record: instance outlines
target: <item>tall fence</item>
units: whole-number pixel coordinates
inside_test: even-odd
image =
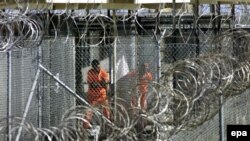
[[[89,38],[88,42],[79,40],[74,37],[60,37],[55,40],[50,37],[46,37],[40,46],[35,48],[29,48],[17,49],[7,52],[0,52],[0,107],[0,117],[4,123],[12,122],[5,117],[22,117],[29,98],[31,93],[33,94],[26,119],[26,121],[37,127],[46,128],[60,124],[61,118],[69,108],[77,105],[75,99],[68,90],[43,71],[40,72],[38,80],[35,79],[38,68],[40,63],[50,72],[72,90],[77,92],[81,97],[85,98],[88,88],[86,77],[87,71],[91,68],[90,63],[93,59],[97,59],[101,60],[101,66],[109,72],[110,76],[110,83],[114,101],[118,98],[125,99],[126,108],[130,108],[131,97],[137,93],[137,88],[139,79],[137,75],[127,75],[138,71],[143,63],[148,63],[155,81],[159,81],[161,72],[165,71],[174,61],[190,58],[193,58],[215,49],[202,43],[199,45],[192,43],[167,43],[159,46],[151,36],[120,36],[116,37],[115,42],[108,44],[95,44],[99,42],[99,33],[92,34],[97,38]],[[179,133],[170,138],[175,141],[182,141],[196,140],[200,141],[213,140],[219,140],[222,136],[226,139],[226,124],[250,124],[250,115],[248,111],[250,107],[249,91],[247,90],[242,94],[232,97],[223,105],[222,116],[219,116],[219,112],[210,120],[195,129],[191,131],[179,131]],[[33,137],[22,135],[23,140],[31,139]],[[162,140],[166,139],[165,133],[169,131],[162,131]],[[32,86],[35,81],[38,81],[34,91],[32,91]],[[0,140],[4,140],[8,137],[1,133]],[[149,103],[153,100],[149,95]],[[221,127],[221,120],[225,123]],[[9,123],[9,127],[16,126]],[[13,134],[13,140],[17,134]],[[224,135],[221,134],[223,129]],[[163,61],[160,64],[159,60]]]
[[[87,4],[65,5],[65,9],[59,10],[65,4],[42,3],[24,0],[4,1],[0,6],[5,7],[0,13],[0,141],[59,140],[87,140],[94,130],[96,139],[103,136],[109,140],[126,140],[188,141],[192,140],[203,141],[227,141],[227,124],[250,124],[250,117],[249,110],[250,106],[249,89],[250,83],[249,30],[249,13],[247,3],[222,4],[216,1],[211,5],[196,3],[191,5],[187,3],[179,4],[172,2],[172,9],[167,8],[171,5],[162,3],[157,7],[150,5],[133,5],[137,8],[133,10],[118,10],[115,6],[117,1],[110,5]],[[107,93],[111,112],[111,118],[105,117],[103,110],[86,102],[90,84],[88,82],[88,72],[92,68],[91,63],[95,59],[99,60],[102,68],[106,70],[109,75],[109,88]],[[93,128],[85,129],[86,118],[93,110]],[[103,83],[97,83],[95,87],[103,90]],[[146,75],[144,66],[148,66],[148,76]],[[156,9],[147,9],[143,6],[154,8]],[[110,9],[99,9],[103,6]],[[106,114],[108,108],[105,102]],[[146,97],[146,101],[139,101]]]
[[[75,38],[71,36],[68,40],[66,37],[61,37],[54,41],[49,38],[44,40],[41,46],[42,51],[41,52],[41,64],[46,68],[54,75],[63,82],[69,87],[73,90],[75,90]],[[57,126],[60,122],[62,117],[67,109],[71,108],[71,107],[75,106],[75,98],[64,88],[60,84],[54,80],[49,76],[43,72],[41,73],[40,82],[39,95],[42,101],[41,103],[42,111],[42,126],[44,127]]]
[[[219,113],[215,115],[212,119],[206,122],[202,125],[191,131],[182,131],[180,132],[176,135],[172,137],[172,141],[187,141],[191,140],[200,141],[210,141],[208,140],[215,141],[219,141],[222,139],[221,138],[226,141],[227,139],[227,125],[249,125],[250,123],[249,116],[250,118],[249,110],[250,106],[249,97],[249,90],[248,90],[242,94],[236,96],[229,99],[223,106],[222,119],[219,115]],[[222,127],[220,125],[222,120],[224,123]],[[221,130],[225,134],[220,134],[222,133]]]
[[[36,127],[47,128],[53,126],[57,126],[60,122],[62,117],[66,110],[75,105],[75,98],[71,95],[55,81],[43,71],[40,71],[37,76],[39,76],[36,81],[36,77],[39,67],[39,63],[43,65],[72,89],[75,90],[75,83],[74,76],[75,78],[74,55],[74,38],[70,38],[65,41],[66,38],[57,39],[54,43],[51,39],[45,39],[39,47],[33,48],[14,49],[8,52],[0,52],[1,60],[1,69],[0,73],[1,77],[1,95],[0,104],[1,102],[0,113],[1,119],[6,121],[8,128],[12,129],[18,127],[17,123],[18,119],[11,119],[14,117],[25,118],[25,122],[29,123]],[[18,133],[10,130],[0,135],[10,135],[8,136],[1,136],[0,140],[11,139],[15,139]],[[34,137],[25,135],[26,130],[23,128],[23,133],[19,140],[32,140]],[[27,116],[24,117],[25,113]],[[64,44],[60,43],[64,42]]]
[[[249,89],[245,89],[243,92],[238,95],[228,98],[225,103],[221,103],[221,107],[211,119],[209,119],[204,123],[197,127],[192,130],[181,130],[176,134],[170,137],[169,140],[174,141],[187,141],[191,140],[200,141],[220,141],[227,140],[227,125],[249,125],[250,123],[249,117],[250,117],[248,110],[250,102],[249,99]],[[205,39],[201,35],[199,47],[197,44],[175,43],[166,43],[161,50],[162,50],[162,59],[164,63],[162,63],[162,70],[167,70],[169,65],[174,62],[190,58],[194,58],[205,55],[213,53],[225,53],[229,56],[233,56],[238,59],[242,60],[246,59],[243,49],[244,50],[249,47],[248,43],[244,43],[245,39],[241,37],[237,38],[233,37],[236,35],[227,35],[227,37],[223,37],[215,41],[208,41],[210,37]],[[168,131],[163,129],[162,134],[162,140],[166,139]],[[213,102],[216,103],[220,103],[220,97]],[[241,38],[242,42],[238,42],[239,44],[234,43],[240,40]],[[223,39],[226,39],[228,42],[224,43]],[[171,126],[165,128],[171,128]]]

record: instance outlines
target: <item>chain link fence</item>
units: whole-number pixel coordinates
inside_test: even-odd
[[[236,32],[233,34],[227,34],[221,35],[217,39],[214,31],[208,31],[205,33],[199,33],[199,44],[191,43],[172,43],[171,40],[166,40],[169,41],[162,45],[161,54],[162,66],[161,71],[167,70],[171,63],[182,60],[190,58],[195,58],[199,56],[216,53],[225,53],[230,56],[233,56],[240,60],[246,59],[245,53],[249,47],[248,43],[245,38],[245,33],[240,35]],[[249,99],[249,88],[246,91],[238,95],[232,97],[227,100],[222,106],[222,107],[218,113],[210,119],[209,118],[206,122],[194,129],[189,131],[187,130],[183,130],[179,131],[176,135],[170,137],[169,140],[174,141],[188,141],[192,140],[201,141],[211,141],[227,140],[227,125],[233,125],[231,124],[242,125],[246,125],[250,124],[249,115],[248,111],[250,102]],[[159,139],[165,140],[168,136],[168,130],[162,129],[162,133]],[[221,99],[217,99],[218,101]]]
[[[67,37],[61,37],[54,41],[49,38],[44,40],[41,46],[42,49],[41,54],[41,62],[43,66],[49,70],[49,71],[73,90],[75,90],[75,38],[73,37],[65,38]],[[57,126],[60,122],[63,114],[71,107],[75,106],[75,98],[64,88],[60,84],[54,80],[49,76],[43,72],[41,73],[40,82],[39,95],[42,101],[41,104],[42,112],[42,126],[47,128],[51,126]]]
[[[6,118],[8,113],[7,112],[8,108],[7,110],[8,101],[7,103],[8,99],[7,100],[8,96],[8,88],[7,90],[8,82],[8,72],[7,53],[0,53],[0,66],[1,70],[0,77],[0,94],[1,92],[0,99],[0,104],[1,102],[0,109],[0,119],[5,121],[1,121],[3,122],[7,122],[6,123],[8,122]],[[0,134],[0,141],[4,141],[5,137],[4,134]]]
[[[2,118],[13,117],[22,117],[24,109],[25,109],[34,79],[36,71],[38,67],[37,56],[37,48],[26,48],[21,50],[15,49],[11,51],[7,52],[0,52],[1,56],[1,64],[6,64],[3,66],[1,66],[1,79],[5,80],[1,81],[3,88],[1,88],[1,104],[3,104],[1,107],[1,114]],[[38,111],[38,101],[37,97],[33,97],[30,106],[29,113],[26,118],[30,122],[35,125],[38,125]],[[14,122],[7,119],[6,122],[10,123]],[[30,137],[23,136],[23,139],[27,139]],[[33,92],[37,95],[38,90]],[[9,129],[12,125],[11,123]]]
[[[194,130],[190,131],[182,131],[180,132],[176,135],[171,138],[171,140],[176,141],[187,141],[191,140],[204,141],[218,141],[222,138],[224,138],[224,140],[227,140],[227,125],[248,125],[250,124],[250,120],[249,119],[250,115],[248,109],[250,108],[249,103],[250,105],[249,98],[249,90],[248,90],[242,94],[236,96],[229,99],[223,106],[224,109],[222,115],[222,119],[220,119],[219,113],[215,115],[212,119],[206,122]],[[222,128],[220,128],[220,122],[221,120],[225,123],[224,124]],[[221,134],[221,130],[223,130],[224,134],[224,135]]]
[[[116,70],[117,86],[116,88],[117,96],[127,102],[125,106],[131,108],[131,97],[134,96],[139,96],[138,92],[139,80],[140,80],[139,76],[139,72],[143,64],[146,63],[149,65],[149,70],[152,74],[153,76],[153,80],[157,80],[157,71],[158,57],[157,59],[158,53],[158,48],[157,44],[152,37],[147,36],[143,37],[137,36],[121,36],[118,38],[117,49]],[[153,91],[150,88],[149,89],[149,91]]]
[[[75,90],[75,84],[74,49],[75,38],[73,37],[65,41],[66,38],[59,38],[54,42],[50,39],[45,39],[40,47],[32,48],[14,49],[8,52],[0,52],[1,62],[1,100],[0,98],[1,106],[1,119],[11,123],[7,128],[19,128],[15,121],[4,119],[7,118],[18,117],[23,118],[28,106],[27,116],[25,117],[25,121],[36,127],[40,127],[47,128],[53,126],[58,126],[64,113],[70,108],[75,105],[75,98],[55,81],[49,76],[43,72],[40,72],[39,80],[35,80],[35,75],[37,72],[39,63],[43,64],[48,69],[72,89]],[[20,140],[33,140],[33,136],[24,134],[27,130],[23,129],[23,133],[20,138]],[[17,136],[17,132],[12,130],[13,140]],[[34,90],[32,87],[35,81],[38,81]],[[2,136],[1,140],[7,139],[7,136]],[[28,98],[32,98],[29,104]],[[0,135],[6,135],[5,133]]]
[[[43,41],[40,47],[34,48],[15,49],[11,51],[11,55],[6,52],[0,52],[0,66],[1,70],[0,75],[0,104],[0,118],[7,121],[8,114],[17,117],[22,117],[30,93],[35,80],[35,76],[39,62],[48,70],[70,88],[85,98],[88,90],[87,73],[91,66],[91,62],[94,58],[100,60],[102,67],[110,74],[111,98],[111,102],[115,98],[120,98],[124,100],[124,106],[129,109],[131,106],[131,96],[139,94],[137,89],[139,81],[138,75],[128,75],[134,72],[138,72],[142,63],[148,63],[150,72],[152,72],[154,81],[159,81],[159,73],[165,71],[171,63],[188,58],[193,58],[205,54],[214,50],[215,45],[208,45],[211,43],[201,40],[207,36],[200,37],[201,44],[189,43],[175,43],[167,42],[159,46],[155,40],[150,36],[119,36],[114,40],[107,40],[108,44],[99,43],[101,39],[101,33],[97,32],[92,32],[90,38],[81,39],[73,37],[60,37],[54,40],[50,37],[46,37]],[[41,73],[34,93],[26,120],[34,125],[34,126],[48,128],[52,126],[57,126],[60,122],[61,118],[69,108],[76,105],[76,99],[61,85],[50,76],[42,71]],[[226,134],[222,135],[220,132],[222,129],[226,133],[226,124],[250,124],[250,115],[248,111],[250,105],[249,90],[242,94],[231,98],[224,104],[223,119],[220,119],[219,113],[211,119],[192,131],[181,131],[170,139],[176,141],[187,141],[192,140],[205,141],[210,140],[217,141],[223,135],[226,139]],[[153,97],[148,96],[149,106],[152,101]],[[223,129],[220,126],[220,120],[224,121]],[[226,47],[231,49],[229,52],[233,53],[233,47]],[[26,140],[32,137],[24,137],[21,139]],[[159,68],[159,59],[161,59],[161,68]],[[1,139],[7,138],[1,135]],[[8,73],[11,67],[11,74]],[[162,53],[159,55],[160,48]]]

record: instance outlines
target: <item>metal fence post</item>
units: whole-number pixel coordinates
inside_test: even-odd
[[[40,80],[37,87],[39,88],[37,89],[38,95],[38,127],[41,128],[42,128],[42,95],[41,91],[42,92],[41,88],[42,84],[41,83],[42,79],[40,79]],[[39,64],[43,63],[42,62],[42,48],[39,44],[38,51],[38,62],[37,67],[39,70]],[[42,76],[43,75],[39,76],[42,77]]]
[[[225,131],[224,126],[224,114],[223,116],[224,112],[223,99],[223,95],[221,92],[219,101],[220,105],[219,117],[220,131],[220,141],[224,141],[224,129]]]
[[[113,55],[113,81],[114,97],[114,121],[116,121],[117,105],[117,87],[116,82],[117,84],[116,80],[117,82],[116,78],[117,80],[116,75],[116,63],[117,55],[116,57],[117,53],[116,55],[117,51],[117,37],[118,33],[117,29],[115,13],[115,9],[113,12],[113,18],[114,22],[113,20],[114,27],[113,25],[115,40],[114,39]]]
[[[113,73],[112,71],[113,77],[113,86],[114,98],[113,103],[114,101],[114,120],[116,120],[117,106],[116,101],[117,103],[117,89],[116,80],[117,82],[116,77],[116,58],[117,60],[116,53],[117,49],[117,45],[116,41],[117,43],[117,38],[115,38],[113,50]]]
[[[158,58],[157,63],[157,76],[156,80],[158,84],[160,84],[161,70],[161,40],[162,40],[161,38],[158,42],[157,40],[157,60]],[[157,140],[160,140],[160,136],[162,135],[158,134],[157,135]],[[161,130],[159,126],[158,125],[156,130],[159,131]],[[161,90],[157,89],[157,92],[160,96],[160,91]],[[158,108],[158,113],[160,110],[160,105]]]
[[[12,86],[11,88],[12,84],[11,86],[12,82],[12,74],[11,76],[12,70],[12,58],[11,60],[12,55],[12,51],[10,49],[7,53],[7,58],[8,58],[7,62],[8,66],[7,69],[8,67],[8,77],[7,92],[8,90],[7,97],[7,135],[8,133],[7,141],[11,141],[12,140],[11,137],[12,139],[11,132],[11,117],[12,115],[11,108],[12,110],[11,106],[12,102],[11,104],[11,99],[12,95],[11,97],[12,91],[11,92]]]
[[[199,2],[200,1],[196,0],[196,2],[193,6],[194,16],[194,22],[195,36],[196,51],[196,56],[197,58],[200,54],[200,47],[199,32],[199,22],[197,20],[199,16]]]

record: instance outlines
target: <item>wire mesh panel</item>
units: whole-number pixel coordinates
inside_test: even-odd
[[[76,52],[76,56],[81,56],[77,61],[76,63],[77,65],[81,65],[82,80],[83,86],[83,93],[81,94],[86,100],[87,93],[89,89],[89,85],[87,81],[88,73],[88,71],[92,68],[91,63],[92,61],[96,59],[97,60],[100,62],[100,67],[106,71],[109,75],[109,79],[111,82],[111,55],[112,47],[109,45],[105,45],[101,43],[99,43],[101,39],[100,34],[99,32],[93,32],[89,35],[94,37],[89,38],[85,39],[88,41],[81,41],[80,45],[76,48],[79,48],[80,52]],[[81,61],[83,63],[77,63]]]
[[[20,75],[24,73],[22,66],[27,64],[22,64],[22,51],[21,49],[19,50],[12,51],[12,74],[11,74],[14,79],[14,80],[12,83],[12,91],[13,95],[11,99],[12,99],[12,112],[13,116],[21,117],[23,113],[22,112],[25,105],[25,104],[23,100],[27,99],[29,92],[24,95],[22,95],[22,75]],[[27,87],[31,89],[32,84],[31,84]],[[23,78],[26,79],[28,78]],[[24,96],[25,98],[22,97]],[[26,83],[28,83],[27,81]]]
[[[67,39],[62,37],[54,42],[51,40],[44,40],[41,46],[42,51],[39,55],[39,47],[33,48],[13,49],[9,55],[10,63],[8,64],[7,52],[0,52],[1,58],[0,64],[1,68],[1,77],[0,88],[1,98],[0,100],[2,105],[0,109],[1,115],[0,113],[1,118],[7,118],[8,102],[12,105],[9,111],[13,117],[22,117],[26,114],[25,121],[26,122],[33,125],[34,127],[38,127],[41,121],[42,127],[57,126],[60,122],[62,117],[66,111],[68,109],[75,105],[75,99],[69,92],[62,88],[59,84],[46,74],[43,72],[38,80],[35,80],[35,76],[37,72],[39,61],[49,70],[74,91],[75,85],[75,68],[74,47],[75,37]],[[30,134],[26,134],[27,130],[23,129],[19,140],[32,140],[35,138]],[[10,88],[11,95],[7,101],[8,92],[8,88]],[[12,132],[13,140],[17,136],[17,132]],[[18,122],[16,126],[14,123],[12,128],[19,129]],[[24,114],[25,109],[28,104],[28,112]],[[11,69],[11,74],[7,74],[9,69]],[[11,85],[8,85],[9,79],[11,80]],[[38,60],[42,55],[42,60]],[[7,121],[2,124],[8,124]],[[35,89],[31,88],[35,85]],[[31,97],[30,93],[34,95]],[[34,81],[40,81],[37,83]],[[31,98],[30,101],[27,100]]]
[[[198,51],[197,49],[198,52],[196,52],[200,54],[198,55],[203,55],[209,53],[210,53],[214,50],[214,46],[210,43],[213,41],[214,35],[214,31],[212,30],[208,30],[206,31],[200,31],[199,34],[198,38],[199,40],[199,46],[197,46],[198,48],[197,47]]]
[[[249,95],[249,91],[245,91],[247,92],[241,94],[226,101],[223,107],[223,113],[220,114],[218,102],[220,99],[217,95],[217,98],[213,100],[209,99],[205,100],[206,102],[213,101],[213,102],[207,105],[207,107],[211,113],[204,121],[207,121],[197,126],[193,127],[193,129],[189,131],[185,130],[179,130],[175,135],[170,138],[170,140],[183,141],[195,140],[204,141],[208,141],[212,140],[219,141],[223,136],[226,140],[226,125],[231,124],[249,124],[249,115],[246,109],[249,109],[249,99],[247,95]],[[174,65],[178,66],[178,62],[186,62],[190,61],[194,63],[204,55],[209,55],[212,57],[211,53],[225,53],[228,57],[233,56],[240,60],[244,55],[244,53],[240,55],[239,54],[245,51],[240,51],[248,47],[243,48],[239,45],[234,44],[231,34],[227,34],[227,35],[210,42],[210,44],[204,44],[204,42],[198,46],[195,44],[191,44],[190,43],[191,47],[187,47],[190,45],[181,44],[185,47],[179,50],[177,45],[172,48],[168,47],[173,50],[166,51],[163,57],[164,64],[167,64],[163,71],[168,69],[167,67],[171,66],[171,62],[173,61]],[[169,81],[172,85],[174,89],[176,80],[183,80],[179,77],[170,76],[173,82]],[[199,109],[197,107],[193,107],[194,110],[190,114],[197,114]],[[206,74],[210,69],[198,70]],[[184,72],[190,72],[185,70],[185,67],[177,71]],[[169,134],[162,134],[164,140]],[[188,121],[188,124],[194,124],[190,122],[197,122],[194,120],[192,121]],[[197,81],[198,79],[198,75],[193,75]],[[191,86],[186,90],[192,90]],[[199,68],[202,63],[195,67]],[[184,95],[188,97],[189,93]],[[199,116],[194,116],[195,119]],[[228,65],[231,63],[225,63]],[[184,65],[184,66],[188,66],[188,64]],[[213,94],[208,91],[211,94],[207,94],[209,95]],[[167,133],[170,131],[166,131]],[[174,62],[177,61],[177,63]],[[215,69],[212,70],[215,71]],[[203,110],[206,111],[206,109]]]
[[[105,46],[101,44],[95,45],[88,45],[84,44],[80,47],[83,54],[82,59],[78,60],[84,60],[82,70],[82,74],[84,86],[84,92],[83,98],[87,99],[86,95],[87,95],[89,89],[89,85],[87,79],[88,75],[88,71],[92,68],[91,63],[92,60],[95,59],[99,60],[101,68],[105,69],[110,75],[111,83],[111,87],[112,93],[116,96],[111,99],[121,104],[121,100],[124,107],[128,110],[132,107],[130,106],[132,96],[136,96],[139,97],[138,90],[140,78],[140,70],[143,64],[147,63],[150,70],[155,81],[157,70],[157,45],[155,41],[151,37],[147,37],[143,38],[144,37],[128,36],[120,36],[116,38],[116,43]],[[93,38],[89,38],[90,42],[97,39]],[[112,85],[115,85],[114,89],[113,89]],[[150,85],[149,87],[151,92]],[[115,61],[113,60],[115,57]],[[135,117],[131,117],[132,119]]]
[[[219,120],[219,118],[218,113],[214,118],[206,122],[202,125],[195,129],[191,131],[181,131],[176,135],[171,138],[171,140],[176,141],[191,141],[189,140],[198,141],[219,141],[220,137]]]
[[[248,90],[242,94],[239,95],[231,98],[223,105],[224,110],[223,113],[223,119],[224,124],[222,129],[220,129],[220,121],[219,113],[217,113],[215,117],[198,127],[194,130],[190,131],[181,131],[176,135],[171,138],[172,140],[181,141],[197,140],[198,141],[219,141],[222,135],[226,141],[227,139],[227,125],[235,124],[238,125],[246,125],[250,124],[250,115],[248,111],[249,107],[249,90]],[[224,130],[224,136],[220,132],[220,130]]]
[[[42,72],[40,76],[40,88],[39,92],[42,102],[42,127],[46,128],[50,127],[50,94],[53,89],[50,89],[51,82],[51,78],[46,74]],[[50,42],[52,42],[48,39],[44,39],[41,45],[42,54],[41,61],[42,63],[45,67],[50,68],[50,60],[49,62],[50,56]]]
[[[170,44],[166,44],[166,46],[164,50],[162,51],[165,53],[164,58],[164,62],[169,63],[174,62],[178,60],[182,60],[188,58],[196,57],[197,55],[197,47],[196,49],[197,45],[195,44],[191,44],[175,43],[168,43]]]
[[[148,65],[148,70],[152,75],[153,79],[150,81],[156,80],[157,73],[157,60],[158,62],[157,53],[158,55],[157,46],[155,40],[148,36],[119,36],[117,46],[116,70],[115,73],[117,80],[116,86],[117,84],[116,90],[118,98],[120,98],[125,102],[122,102],[125,107],[126,107],[128,111],[131,107],[131,101],[133,97],[139,97],[138,90],[139,86],[140,88],[141,74],[142,68],[145,63]],[[152,100],[152,96],[147,95],[147,98],[146,98],[150,106],[150,101]],[[148,92],[149,94],[151,90],[152,91],[150,83],[149,82]]]
[[[149,68],[152,73],[156,76],[157,70],[157,66],[158,58],[157,53],[158,55],[158,48],[156,40],[151,36],[139,36],[138,39],[137,44],[138,52],[137,50],[138,58],[138,62],[139,66],[144,63],[148,63],[149,64]]]
[[[140,131],[146,129],[147,122],[157,130],[163,126],[174,129],[160,133],[163,141],[170,137],[171,140],[182,141],[197,140],[201,141],[218,140],[224,135],[220,132],[226,129],[226,124],[249,124],[249,91],[234,97],[227,101],[220,114],[220,97],[225,90],[226,99],[234,92],[238,94],[249,87],[249,70],[248,48],[248,34],[242,30],[229,29],[233,20],[218,16],[221,11],[214,5],[209,8],[211,14],[216,10],[216,15],[206,15],[200,10],[201,17],[197,17],[196,12],[192,15],[173,10],[167,17],[161,17],[163,13],[159,10],[138,9],[134,11],[125,10],[126,15],[119,16],[119,12],[115,10],[86,10],[83,15],[72,15],[72,11],[64,10],[34,11],[30,13],[29,9],[16,10],[15,18],[11,17],[5,9],[1,14],[4,20],[1,24],[1,35],[3,50],[11,49],[10,61],[6,52],[0,52],[0,118],[5,118],[9,112],[16,117],[22,117],[30,95],[34,93],[30,103],[26,121],[35,126],[48,128],[58,126],[60,130],[38,134],[40,135],[57,133],[61,136],[59,140],[68,140],[69,135],[78,136],[78,131],[74,130],[76,120],[70,121],[69,131],[65,134],[66,129],[61,131],[60,127],[69,125],[68,123],[63,125],[61,119],[69,108],[76,106],[75,99],[71,94],[75,94],[74,91],[88,101],[87,96],[91,87],[95,87],[106,94],[106,83],[110,83],[111,89],[111,110],[114,114],[110,121],[103,118],[96,110],[96,119],[100,119],[100,123],[104,121],[101,132],[106,135],[110,132],[105,129],[112,130],[111,139],[118,139],[122,133],[126,139],[130,138],[132,140],[140,138]],[[90,84],[88,70],[93,70],[91,62],[96,59],[100,61],[100,67],[107,71],[101,75],[94,70],[95,75],[90,76],[98,82]],[[34,21],[25,16],[34,15],[47,19],[44,23],[45,26],[33,25]],[[248,20],[245,12],[237,19],[240,26],[247,26]],[[32,48],[27,48],[23,42],[22,35],[33,35],[29,39]],[[81,116],[85,113],[75,107],[68,116]],[[35,74],[40,67],[41,72],[36,89],[32,89],[35,79]],[[20,140],[33,140],[32,136],[26,135],[24,129]],[[56,37],[43,37],[44,30],[55,33]],[[139,98],[146,98],[148,105],[144,107],[142,103],[147,103]],[[35,47],[42,38],[44,39],[40,47]],[[105,77],[105,84],[99,81],[100,77]],[[163,58],[160,58],[159,49],[161,45]],[[156,11],[148,15],[141,11]],[[153,132],[153,138],[160,132]],[[76,38],[71,36],[63,37],[73,33]],[[208,57],[208,53],[217,53]],[[226,123],[221,128],[222,120]],[[79,121],[79,128],[84,123]],[[27,23],[31,23],[26,26],[19,26]],[[159,73],[160,65],[164,66]],[[22,22],[13,20],[20,18]],[[20,47],[12,49],[12,45]],[[99,123],[94,120],[93,125]],[[34,132],[39,128],[32,128]],[[138,128],[139,123],[144,125]],[[12,108],[8,107],[9,101]],[[160,40],[156,41],[158,35]],[[12,69],[9,75],[8,70]],[[13,132],[14,137],[17,131]],[[26,18],[28,22],[22,20]]]
[[[167,44],[163,44],[163,46],[161,50],[161,69],[163,72],[167,70],[168,70],[169,66],[170,65],[176,61],[181,60],[183,60],[189,58],[194,58],[198,56],[201,51],[197,49],[204,47],[202,46],[201,46],[198,48],[196,47],[199,47],[195,44],[191,44],[177,43],[165,43]],[[203,49],[202,50],[202,52],[204,52]]]
[[[1,85],[0,92],[1,98],[1,110],[0,118],[8,118],[7,111],[11,116],[11,118],[16,117],[22,117],[24,113],[24,110],[28,101],[28,98],[31,92],[31,88],[34,81],[35,74],[37,69],[37,48],[27,48],[23,49],[13,49],[9,54],[7,60],[7,52],[1,52],[0,55],[1,59],[0,63],[1,67]],[[38,108],[37,101],[38,101],[37,97],[33,96],[26,119],[26,121],[32,124],[37,127],[38,125]],[[11,124],[13,138],[15,138],[16,134],[14,130],[18,129],[16,124]],[[31,139],[29,136],[23,135],[21,140]],[[7,135],[7,130],[2,133]],[[7,120],[4,124],[8,125]],[[36,96],[36,93],[38,91],[34,91]],[[9,70],[12,72],[9,74]]]
[[[137,62],[136,45],[136,36],[119,36],[117,40],[116,52],[117,56],[116,61],[116,76],[117,80],[118,80],[127,74],[129,71],[134,70],[135,70],[137,66]]]
[[[151,36],[139,36],[137,40],[137,61],[137,71],[139,72],[137,78],[137,82],[139,91],[140,93],[140,85],[142,85],[142,81],[143,81],[140,75],[142,67],[143,66],[146,64],[148,64],[148,70],[146,70],[152,74],[152,80],[151,78],[148,82],[148,94],[146,100],[147,98],[148,106],[149,109],[152,102],[152,101],[156,96],[157,95],[152,95],[152,90],[153,92],[152,85],[154,85],[150,82],[155,81],[159,80],[158,79],[157,77],[159,72],[158,72],[157,68],[159,56],[158,55],[158,46],[156,40]]]
[[[7,92],[8,88],[7,85],[8,87],[7,81],[8,83],[8,70],[7,59],[8,61],[7,56],[7,52],[0,52],[0,71],[1,69],[0,78],[0,101],[1,99],[0,105],[1,103],[0,110],[0,119],[5,118],[7,114]]]
[[[135,93],[136,89],[136,81],[137,79],[134,75],[133,77],[126,75],[129,73],[136,70],[137,68],[137,63],[136,44],[136,37],[134,36],[120,36],[117,40],[118,43],[117,44],[116,51],[117,55],[115,69],[116,67],[115,73],[117,82],[116,83],[116,88],[117,96],[122,99],[126,102],[124,106],[126,107],[130,107],[131,95]]]
[[[7,117],[7,108],[8,102],[7,104],[8,88],[8,65],[7,52],[0,52],[0,61],[1,59],[0,64],[0,118],[1,120],[5,120],[7,123],[7,120],[5,119],[3,119]],[[1,133],[5,131],[2,131],[0,134],[0,141],[4,141],[4,134],[6,133]],[[0,121],[3,122],[5,121]]]
[[[16,50],[12,51],[12,76],[13,80],[12,89],[12,112],[13,116],[19,117],[23,117],[23,112],[26,106],[27,101],[28,103],[28,98],[31,92],[32,85],[34,82],[35,75],[38,68],[38,57],[37,59],[38,48],[26,48],[24,49]],[[34,115],[38,115],[38,104],[37,91],[34,91],[35,93],[32,99],[32,101],[29,109],[29,113],[26,120],[35,125],[38,125],[38,116],[32,116]]]
[[[28,102],[29,102],[28,99],[32,91],[32,87],[34,82],[38,80],[35,80],[35,76],[38,69],[38,49],[37,47],[35,48],[28,48],[22,49],[22,56],[21,54],[22,60],[21,72],[22,80],[21,78],[22,82],[20,83],[22,86],[22,110],[20,111],[24,112]],[[29,108],[28,114],[26,118],[26,121],[32,124],[36,127],[38,127],[38,99],[37,95],[38,95],[37,90],[38,86],[37,85],[30,103]],[[27,135],[24,134],[22,139],[23,141],[33,139],[34,137]],[[16,93],[11,94],[13,96],[17,95],[16,96],[20,95],[20,91]],[[23,117],[23,113],[22,113],[20,117]],[[16,104],[12,102],[13,106],[14,104],[17,106]],[[15,70],[18,71],[18,68]],[[18,56],[17,58],[14,59],[18,59]],[[19,66],[17,65],[16,65],[17,67]]]
[[[227,125],[249,125],[250,123],[250,115],[249,111],[250,107],[250,99],[249,95],[250,91],[248,89],[247,91],[239,95],[233,97],[228,100],[224,105],[223,117],[224,125],[224,139],[227,140]]]
[[[66,37],[61,37],[55,41],[51,40],[45,40],[42,44],[42,64],[58,78],[73,90],[75,89],[75,66],[74,68],[75,62],[74,53],[75,47],[74,49],[75,38],[71,36],[68,40]],[[59,124],[62,117],[66,110],[75,105],[75,98],[67,91],[49,76],[43,72],[42,74],[41,91],[43,99],[42,106],[42,114],[43,120],[42,124],[44,127],[55,126]]]

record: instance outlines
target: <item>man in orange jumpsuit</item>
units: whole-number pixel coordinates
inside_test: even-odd
[[[139,67],[139,78],[138,89],[140,101],[140,108],[144,111],[146,111],[147,107],[147,100],[148,86],[149,88],[148,84],[150,80],[151,81],[153,80],[153,76],[151,72],[149,71],[149,67],[148,63],[144,63],[140,69]],[[135,106],[137,102],[137,99],[134,95],[132,98],[132,106]],[[130,76],[133,75],[133,74],[129,74]],[[136,73],[134,72],[134,75],[138,73]]]
[[[108,104],[107,92],[108,88],[109,76],[107,72],[103,69],[100,67],[100,63],[98,60],[94,59],[91,63],[92,68],[88,71],[87,76],[87,82],[89,85],[89,87],[87,97],[88,102],[94,107],[102,107],[102,112],[104,116],[108,119],[110,119],[110,115],[111,113]],[[88,122],[89,120],[89,123],[85,123],[84,124],[84,128],[90,128],[90,125],[88,124],[91,122],[93,116],[93,112],[90,108],[86,113],[85,118]]]
[[[151,72],[149,71],[149,67],[147,63],[144,63],[142,69],[140,73],[139,71],[139,84],[138,88],[140,95],[140,103],[142,110],[146,111],[147,107],[147,98],[149,81],[152,81],[153,80],[153,76]]]
[[[137,88],[138,92],[139,95],[135,96],[132,96],[131,101],[131,105],[133,109],[136,108],[138,100],[139,98],[139,102],[140,108],[142,111],[142,112],[146,112],[147,108],[147,96],[149,89],[149,82],[153,80],[153,76],[151,72],[149,71],[149,67],[148,63],[145,63],[140,67],[138,72],[134,71],[129,73],[128,76],[137,76],[137,74],[139,78],[138,78],[139,80]],[[147,121],[143,120],[141,120],[137,127],[139,131],[143,131],[147,124]]]

